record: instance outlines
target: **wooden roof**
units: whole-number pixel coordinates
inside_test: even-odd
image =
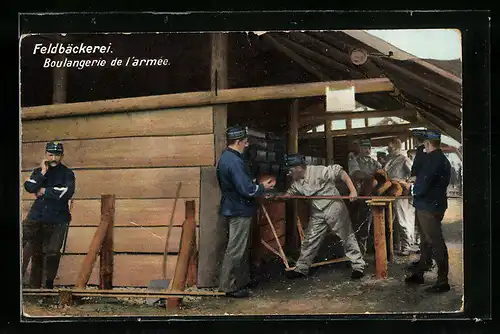
[[[461,142],[461,80],[456,75],[461,73],[459,63],[416,59],[385,42],[361,31],[328,31],[324,32],[270,32],[259,36],[251,33],[230,33],[229,38],[228,65],[228,78],[229,88],[254,87],[285,84],[388,77],[398,89],[393,93],[367,93],[357,95],[358,102],[374,109],[391,111],[411,108],[418,110],[418,117],[410,116],[405,119],[411,122],[418,122],[419,118]],[[97,44],[105,44],[112,41],[113,47],[123,55],[133,55],[141,57],[165,56],[171,60],[172,65],[162,68],[137,68],[68,70],[68,102],[89,101],[210,90],[210,46],[208,34],[179,33],[172,34],[92,35],[76,38]],[[243,122],[265,131],[282,133],[286,131],[291,100],[268,100],[262,101],[229,104],[228,123]],[[51,103],[51,72],[40,68],[40,60],[31,54],[32,46],[25,38],[21,51],[22,59],[22,107]],[[324,98],[320,97],[300,98],[301,114],[315,114],[324,112]],[[354,48],[362,48],[370,54],[368,62],[360,66],[352,65],[348,53]],[[301,123],[301,127],[310,126],[313,122],[309,119]],[[39,43],[43,36],[32,36],[33,43]],[[385,56],[387,50],[394,50],[394,57]]]

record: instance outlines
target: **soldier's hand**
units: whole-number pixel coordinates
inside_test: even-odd
[[[276,196],[275,194],[265,194],[264,197],[266,200],[274,200]]]
[[[39,197],[43,196],[45,192],[45,188],[39,188],[41,189],[37,192],[36,196]]]
[[[356,190],[355,190],[351,192],[350,192],[349,196],[349,200],[352,202],[353,202],[357,199],[358,195]]]
[[[262,183],[264,187],[266,190],[271,189],[274,187],[274,183],[272,179],[267,179],[269,180],[266,180]]]
[[[48,160],[45,159],[44,158],[40,164],[41,169],[41,173],[44,174],[47,172],[48,166]]]

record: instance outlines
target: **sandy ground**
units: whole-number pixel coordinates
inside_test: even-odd
[[[236,299],[224,297],[190,297],[184,299],[183,307],[175,312],[156,306],[148,306],[145,299],[84,299],[81,304],[69,307],[58,306],[56,299],[26,299],[24,305],[25,315],[30,317],[51,316],[144,316],[189,316],[210,315],[214,316],[233,315],[280,315],[313,314],[336,314],[406,312],[459,312],[462,306],[463,284],[462,249],[462,221],[444,223],[443,228],[449,251],[451,291],[443,294],[429,294],[422,290],[434,282],[436,275],[436,268],[425,275],[426,284],[416,287],[406,286],[403,281],[407,273],[405,268],[408,261],[416,259],[418,255],[407,257],[396,257],[395,261],[389,264],[387,279],[379,280],[374,278],[375,265],[373,255],[367,255],[368,266],[365,271],[366,276],[359,281],[350,280],[350,270],[344,263],[321,267],[311,273],[307,279],[287,280],[284,276],[281,268],[274,272],[269,280],[260,283],[252,292],[252,296],[247,299]]]

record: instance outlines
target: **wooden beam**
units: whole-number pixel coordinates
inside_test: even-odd
[[[425,111],[421,111],[417,114],[423,122],[427,122],[431,125],[460,143],[461,143],[462,139],[462,135],[461,130],[454,127],[448,124],[438,117],[429,112]]]
[[[330,58],[309,49],[305,47],[300,44],[289,39],[272,33],[272,37],[287,48],[300,55],[312,60],[316,63],[325,67],[344,74],[355,79],[367,78],[366,76],[358,72],[353,69],[351,69],[335,60],[335,58]]]
[[[185,290],[189,267],[189,262],[195,247],[194,241],[195,229],[196,228],[194,220],[195,212],[195,201],[188,201],[185,203],[186,215],[186,219],[182,227],[182,233],[179,253],[175,270],[174,277],[169,287],[169,290],[183,291]],[[168,309],[178,309],[183,298],[168,298],[167,305]]]
[[[224,33],[211,33],[211,90],[214,96],[218,96],[219,90],[228,88],[228,34]],[[221,104],[213,107],[214,141],[215,145],[214,149],[215,156],[214,165],[218,163],[219,158],[226,146],[226,133],[225,133],[227,126],[227,104]]]
[[[332,134],[331,123],[332,121],[328,119],[324,121],[325,132],[326,138],[325,137],[326,143],[326,163],[327,165],[331,165],[335,162],[333,160],[334,154],[333,149],[334,151],[333,139]]]
[[[294,253],[300,246],[300,241],[297,229],[296,230],[297,223],[298,201],[292,201],[285,204],[286,215],[285,220],[285,249],[288,254]],[[299,147],[298,142],[299,134],[298,136],[299,116],[299,100],[295,99],[292,103],[289,113],[288,145],[288,150],[286,151],[290,154],[298,153]]]
[[[416,116],[417,110],[407,109],[401,109],[399,110],[383,110],[363,111],[341,112],[330,113],[324,112],[309,112],[306,114],[301,114],[300,120],[303,121],[321,120],[325,119],[332,120],[336,120],[347,119],[345,120],[381,117],[398,117],[403,119]]]
[[[357,135],[372,134],[392,132],[402,132],[402,131],[410,128],[422,126],[423,125],[422,121],[417,123],[391,125],[375,126],[364,128],[359,128],[347,130],[332,130],[332,137],[352,136]],[[315,138],[324,138],[326,133],[308,133],[302,136],[302,139]]]
[[[113,285],[114,254],[113,251],[114,247],[113,242],[113,237],[115,209],[115,195],[102,195],[101,202],[101,220],[105,219],[109,220],[107,229],[100,252],[100,259],[99,263],[100,267],[100,284],[99,282],[100,289],[112,289]]]
[[[399,60],[409,60],[419,64],[431,70],[436,73],[453,81],[457,83],[462,84],[462,79],[447,71],[425,61],[396,47],[381,39],[364,31],[360,30],[342,30],[343,33],[352,37],[360,41],[377,50],[382,53],[387,55],[391,50],[393,54],[392,57]]]
[[[22,119],[24,120],[92,114],[146,110],[194,106],[212,105],[230,103],[264,100],[290,99],[325,95],[325,87],[342,88],[354,86],[356,93],[368,93],[388,91],[394,91],[394,86],[388,78],[378,78],[374,79],[334,81],[294,84],[244,88],[224,89],[218,90],[216,96],[212,91],[204,92],[195,92],[116,99],[51,105],[22,108]]]
[[[303,68],[310,73],[318,78],[323,81],[331,80],[331,78],[316,67],[312,64],[305,58],[297,54],[289,48],[278,41],[275,38],[268,34],[262,36],[263,40],[275,48],[280,52],[284,54],[293,60]]]
[[[299,114],[299,100],[295,99],[292,103],[291,107],[289,111],[289,119],[288,142],[288,154],[298,153],[298,136]]]
[[[91,275],[94,264],[100,251],[108,229],[108,225],[113,221],[109,219],[110,215],[101,215],[101,221],[98,227],[92,240],[87,254],[84,260],[80,271],[76,281],[76,288],[84,288],[89,280]],[[101,200],[102,200],[108,197],[103,196]],[[115,196],[113,195],[106,195],[109,196]]]

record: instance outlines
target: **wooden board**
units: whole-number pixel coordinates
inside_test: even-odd
[[[72,169],[81,168],[109,168],[164,167],[206,166],[214,164],[214,138],[212,134],[201,135],[166,137],[135,137],[104,139],[76,140],[63,142],[65,149],[64,163]],[[23,143],[22,148],[22,170],[31,170],[39,166],[45,151],[45,141],[35,143]]]
[[[131,228],[119,227],[115,227],[113,233],[114,233],[113,248],[114,252],[139,253],[163,253],[165,246],[165,242],[167,234],[167,227],[148,227],[144,228],[136,227]],[[87,253],[97,227],[70,227],[68,231],[65,253]],[[179,250],[182,228],[180,227],[173,227],[169,240],[169,244],[168,253],[177,253]]]
[[[212,107],[198,107],[200,108],[173,109],[98,115],[27,121],[22,121],[22,142],[76,139],[128,137],[141,136],[155,136],[201,134],[208,134],[213,132]]]
[[[180,197],[185,198],[199,197],[200,181],[200,168],[194,167],[188,167],[184,168],[156,168],[134,169],[98,170],[75,170],[76,186],[76,190],[73,199],[100,199],[102,194],[115,194],[117,199],[122,198],[174,198],[176,191],[178,182],[182,180],[182,188],[180,192]],[[34,195],[26,192],[21,184],[22,199],[35,199]],[[23,182],[30,177],[31,172],[23,172],[21,181]]]
[[[144,226],[149,226],[168,225],[174,202],[174,199],[118,199],[115,203],[115,227],[124,226],[128,227],[137,225]],[[72,217],[71,226],[98,226],[100,219],[100,215],[101,205],[100,200],[75,200],[71,209]],[[193,198],[191,199],[178,199],[174,215],[174,226],[181,226],[185,218],[185,201],[192,200],[196,201],[195,207],[196,211],[195,216],[199,222],[198,208],[199,198]],[[34,200],[22,200],[22,206],[23,220],[29,211]]]
[[[162,279],[162,267],[163,255],[114,255],[114,262],[113,286],[132,287],[147,287],[150,281],[156,279]],[[62,257],[59,271],[55,281],[55,285],[74,285],[84,257],[83,255],[66,255]],[[177,259],[176,254],[168,257],[167,266],[167,279],[171,279],[174,273]],[[98,284],[98,273],[99,264],[97,260],[94,266],[94,270],[88,284]]]
[[[201,189],[200,196],[199,248],[198,261],[198,279],[197,283],[198,287],[213,287],[218,286],[219,272],[224,256],[225,249],[227,242],[227,226],[223,219],[219,219],[218,211],[220,202],[220,191],[217,180],[215,167],[203,167],[201,170],[201,176],[200,185]]]

